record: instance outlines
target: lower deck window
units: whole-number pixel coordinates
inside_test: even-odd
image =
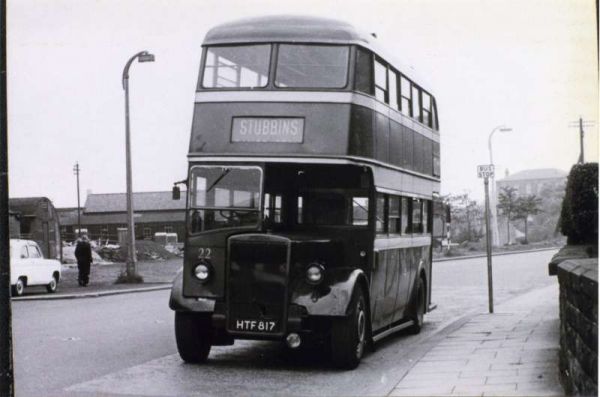
[[[264,200],[265,203],[264,208],[264,218],[265,222],[270,223],[282,223],[282,195],[278,194],[274,194],[266,193]]]
[[[412,233],[423,233],[422,216],[422,200],[418,199],[413,199],[412,202]]]
[[[364,226],[368,225],[368,211],[369,201],[367,197],[354,197],[352,200],[353,204],[352,219],[352,224],[358,226]]]
[[[400,197],[390,197],[388,207],[389,214],[388,215],[388,223],[389,223],[388,227],[389,233],[394,234],[399,234],[401,231],[400,205]]]
[[[431,233],[430,216],[431,218],[431,201],[422,199],[390,195],[378,194],[377,199],[375,219],[376,224],[375,229],[377,234],[398,234],[407,235],[412,234]]]
[[[376,233],[387,233],[386,210],[386,196],[382,194],[378,194],[376,204],[376,217],[375,221],[376,225]]]

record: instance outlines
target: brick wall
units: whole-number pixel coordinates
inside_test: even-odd
[[[598,258],[592,259],[581,259],[565,260],[558,265],[558,278],[560,286],[560,318],[561,322],[560,337],[560,352],[559,362],[561,382],[567,394],[572,395],[597,395],[598,361],[597,351],[598,343]]]

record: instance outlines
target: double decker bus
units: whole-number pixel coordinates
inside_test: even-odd
[[[422,328],[424,315],[430,308],[433,201],[438,195],[440,184],[440,145],[436,100],[420,79],[377,46],[375,36],[362,33],[347,23],[323,18],[288,16],[272,16],[235,21],[212,28],[204,38],[189,150],[187,186],[187,228],[183,270],[174,281],[169,304],[175,312],[175,334],[179,353],[184,362],[205,362],[213,345],[232,345],[236,339],[280,340],[293,349],[305,343],[328,343],[335,366],[355,369],[368,346],[393,332],[406,328],[417,334]],[[173,194],[178,197],[179,188],[176,184]]]

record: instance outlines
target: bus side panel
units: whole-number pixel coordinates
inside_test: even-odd
[[[429,136],[424,135],[416,131],[411,127],[403,125],[392,119],[387,115],[369,108],[353,104],[351,108],[350,129],[348,139],[348,155],[370,158],[402,167],[409,170],[433,176],[433,163],[434,151],[433,147],[436,142]]]
[[[364,107],[353,105],[351,112],[350,129],[348,139],[348,154],[351,155],[369,158],[375,158],[375,134],[374,132],[376,127],[373,118],[373,111]]]
[[[318,154],[337,155],[346,155],[348,150],[346,145],[349,125],[350,104],[314,103],[269,103],[235,102],[233,103],[199,103],[195,105],[192,133],[189,153],[231,154],[279,154],[314,155]],[[302,143],[262,142],[232,142],[233,117],[254,118],[301,118],[304,124],[303,139]]]

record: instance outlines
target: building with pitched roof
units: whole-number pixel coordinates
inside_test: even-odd
[[[133,203],[136,239],[151,239],[158,232],[177,233],[179,241],[183,241],[185,234],[185,211],[186,195],[183,191],[180,200],[172,200],[172,191],[163,191],[161,192],[141,192],[133,193]],[[119,232],[127,229],[127,214],[126,193],[90,194],[87,197],[80,214],[82,231],[86,231],[90,239],[99,239],[113,241],[118,241]],[[58,210],[63,234],[66,240],[72,240],[76,239],[77,223],[77,208],[62,208]]]
[[[534,195],[540,196],[540,194],[545,187],[558,187],[563,185],[566,183],[567,173],[561,170],[552,168],[544,168],[542,169],[533,169],[520,171],[511,175],[507,175],[502,179],[496,180],[496,192],[499,193],[503,187],[509,186],[517,189],[518,195],[522,196],[536,194]]]

